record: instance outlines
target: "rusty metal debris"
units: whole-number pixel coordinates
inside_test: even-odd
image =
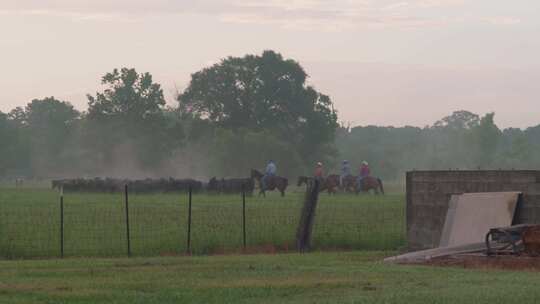
[[[525,253],[531,256],[540,256],[540,225],[536,225],[528,227],[524,232],[523,231],[522,238],[525,249]]]
[[[485,241],[487,249],[485,253],[489,256],[498,255],[524,255],[522,254],[531,255],[540,255],[540,225],[524,224],[506,227],[492,228],[486,235]],[[494,248],[493,244],[498,244],[497,248]]]

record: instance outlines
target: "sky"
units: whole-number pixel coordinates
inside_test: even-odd
[[[80,110],[86,109],[87,95],[103,89],[100,83],[101,76],[115,68],[132,67],[141,72],[150,72],[163,87],[169,103],[174,106],[174,94],[188,85],[191,74],[226,57],[260,53],[270,48],[300,62],[310,76],[309,83],[322,92],[331,96],[342,122],[354,125],[426,126],[456,110],[466,109],[479,114],[495,111],[497,124],[502,127],[526,127],[540,124],[540,82],[540,1],[536,0],[291,0],[128,0],[0,0],[0,111],[6,112],[17,106],[23,106],[33,99],[53,96],[72,103]]]

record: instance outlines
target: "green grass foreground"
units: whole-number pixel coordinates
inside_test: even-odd
[[[350,252],[346,253],[314,253],[302,255],[294,254],[180,257],[101,259],[85,259],[6,261],[0,262],[0,303],[7,303],[338,303],[537,303],[540,298],[540,277],[537,273],[527,272],[488,271],[416,266],[402,266],[382,264],[381,259],[387,254],[380,252]]]
[[[395,250],[405,245],[405,196],[401,194],[388,194],[384,196],[364,195],[342,195],[331,196],[322,192],[317,210],[313,233],[313,247],[319,250]],[[42,257],[60,257],[60,214],[59,193],[45,189],[2,189],[0,191],[0,257],[7,258]],[[127,255],[127,243],[124,199],[122,194],[65,193],[64,202],[64,256],[118,257]],[[129,213],[131,249],[134,256],[156,256],[184,254],[187,250],[187,232],[188,206],[186,193],[142,194],[132,193],[130,197]],[[196,254],[237,253],[243,250],[242,215],[242,201],[240,195],[212,195],[196,192],[193,196],[191,238],[191,253]],[[303,202],[303,192],[289,192],[283,198],[273,192],[265,198],[255,196],[246,198],[246,240],[248,252],[263,251],[294,251],[296,231]]]

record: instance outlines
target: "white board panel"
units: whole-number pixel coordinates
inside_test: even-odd
[[[441,237],[440,247],[457,246],[472,243],[483,242],[486,234],[491,228],[511,226],[520,192],[492,192],[490,193],[468,193],[453,196],[450,202],[449,207]]]

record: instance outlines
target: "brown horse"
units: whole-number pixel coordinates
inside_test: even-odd
[[[348,175],[344,177],[342,181],[342,185],[340,187],[341,190],[345,192],[353,193],[356,192],[357,185],[357,177],[352,175]]]
[[[259,196],[261,195],[265,196],[265,192],[267,191],[280,190],[281,196],[285,196],[285,191],[288,185],[288,178],[278,176],[268,177],[266,181],[266,188],[262,188],[262,182],[263,174],[257,170],[251,168],[251,178],[255,179],[258,181],[260,188]]]
[[[335,194],[339,188],[340,175],[331,174],[326,177],[324,181],[324,184],[329,194]]]
[[[339,176],[335,175],[329,175],[329,176],[323,179],[320,184],[319,192],[325,191],[326,190],[329,194],[333,194],[337,193],[337,191],[339,184]],[[299,187],[303,184],[309,185],[314,179],[314,177],[300,176],[298,177],[297,186]]]
[[[363,178],[360,185],[356,184],[356,195],[360,192],[368,193],[370,190],[374,190],[375,194],[377,195],[380,193],[384,194],[384,190],[382,180],[379,178],[368,176]]]

